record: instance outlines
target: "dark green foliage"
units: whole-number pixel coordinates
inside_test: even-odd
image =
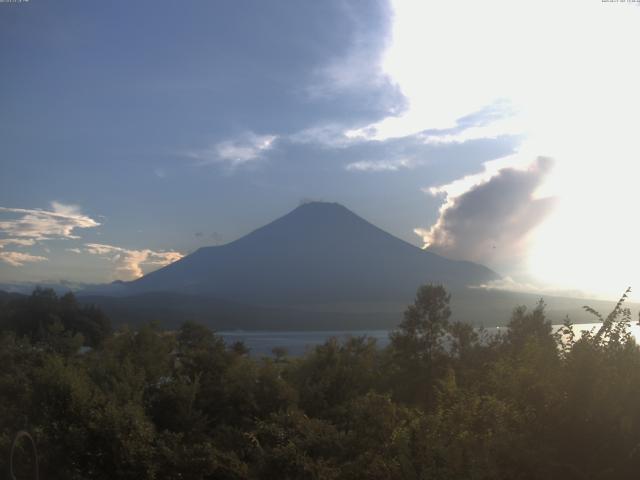
[[[450,328],[449,318],[451,314],[449,307],[450,297],[442,286],[424,285],[418,289],[414,304],[409,306],[404,314],[404,319],[400,324],[398,329],[393,331],[390,336],[391,343],[390,348],[392,370],[392,378],[396,379],[395,391],[397,398],[406,402],[413,402],[425,406],[433,400],[433,389],[435,382],[445,371],[449,356],[445,345],[446,335]]]
[[[431,363],[438,357],[444,354],[443,338],[449,327],[449,318],[451,314],[449,307],[450,297],[442,286],[424,285],[418,289],[414,304],[409,306],[404,314],[404,319],[400,324],[398,330],[392,332],[391,337],[392,344],[398,355],[403,361],[427,365]]]
[[[0,330],[12,330],[19,336],[27,336],[33,342],[48,342],[52,337],[63,333],[69,336],[82,335],[83,341],[86,345],[93,347],[98,345],[109,335],[111,328],[108,318],[97,308],[90,306],[81,306],[71,291],[59,298],[53,290],[36,288],[29,297],[18,297],[10,298],[2,307],[0,311]]]
[[[284,372],[288,379],[295,387],[299,395],[299,403],[305,411],[312,415],[320,417],[327,416],[332,416],[343,407],[346,402],[373,389],[377,383],[376,379],[379,374],[378,361],[378,352],[373,339],[361,337],[353,337],[341,344],[336,338],[331,338],[298,361],[290,365]]]
[[[15,432],[27,428],[38,443],[43,478],[54,479],[447,479],[634,479],[640,468],[640,351],[629,334],[630,314],[622,300],[608,317],[596,313],[602,328],[578,336],[568,318],[559,332],[553,332],[542,301],[532,310],[516,307],[504,335],[490,337],[466,324],[449,321],[449,294],[440,286],[422,286],[386,349],[380,349],[370,338],[331,339],[299,358],[288,357],[285,350],[274,351],[274,358],[252,359],[244,344],[227,345],[208,328],[188,321],[176,332],[163,331],[153,324],[108,334],[108,322],[98,311],[79,307],[71,295],[58,298],[50,291],[36,291],[29,299],[10,299],[0,311],[0,468],[5,473],[8,452]],[[90,337],[91,351],[79,354],[79,346]]]

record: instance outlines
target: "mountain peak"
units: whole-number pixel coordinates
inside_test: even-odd
[[[302,209],[324,209],[328,210],[335,209],[340,209],[349,210],[341,204],[336,202],[318,201],[305,201],[298,206],[295,210]]]
[[[338,203],[313,201],[303,204],[276,220],[256,230],[239,241],[254,240],[258,242],[262,242],[269,238],[285,240],[289,243],[297,241],[309,242],[308,245],[331,240],[346,236],[351,237],[353,241],[358,237],[362,238],[363,232],[372,229],[378,230],[377,228],[344,206]]]
[[[344,214],[355,215],[353,212],[341,204],[336,202],[314,201],[310,201],[301,204],[289,213],[292,214],[305,214],[303,215],[316,214],[329,215]]]

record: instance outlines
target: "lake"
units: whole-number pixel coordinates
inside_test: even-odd
[[[300,356],[308,349],[321,344],[331,337],[336,337],[341,340],[349,337],[366,336],[376,339],[377,345],[382,348],[388,345],[390,330],[355,330],[351,331],[226,331],[216,332],[229,344],[242,340],[249,349],[252,356],[271,356],[273,347],[284,347],[290,356]],[[591,323],[587,324],[577,324],[573,326],[577,339],[582,331],[597,328],[602,324]],[[491,334],[495,334],[506,331],[506,327],[491,327],[484,329]],[[631,323],[631,333],[636,338],[640,338],[640,327],[635,323]],[[562,325],[553,325],[554,332]]]

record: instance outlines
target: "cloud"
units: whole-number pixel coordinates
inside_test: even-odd
[[[429,144],[433,145],[454,143],[458,144],[477,139],[495,139],[501,136],[508,135],[522,135],[523,129],[517,118],[510,117],[506,117],[495,121],[488,125],[481,125],[455,128],[437,131],[426,131],[420,134],[425,144]]]
[[[372,47],[365,36],[359,34],[350,50],[340,57],[335,58],[315,70],[318,81],[309,85],[306,90],[312,98],[334,95],[339,92],[350,91],[365,88],[375,88],[384,86],[389,81],[383,72],[380,63],[380,50]]]
[[[551,159],[540,157],[526,169],[504,168],[494,176],[483,182],[472,186],[466,191],[451,198],[447,197],[436,223],[429,229],[416,228],[414,232],[422,237],[427,249],[451,258],[471,260],[494,265],[511,264],[519,259],[525,252],[525,245],[528,235],[543,219],[549,212],[554,202],[554,198],[536,198],[535,194],[543,179],[552,166]]]
[[[460,162],[465,155],[461,150],[470,150],[470,158],[475,158],[476,172],[480,164],[496,157],[479,160],[480,152],[489,145],[512,145],[513,149],[520,141],[521,128],[515,118],[513,107],[506,101],[493,103],[473,113],[457,119],[453,127],[444,129],[428,129],[412,134],[393,137],[379,138],[375,127],[370,126],[360,129],[343,132],[343,137],[349,141],[340,145],[345,153],[361,151],[370,157],[353,161],[346,164],[345,169],[349,171],[368,172],[396,172],[403,169],[414,169],[439,163],[440,154],[446,152],[456,152],[453,158],[448,159],[440,166],[453,172],[455,164]],[[502,150],[500,157],[512,152]]]
[[[396,171],[402,168],[411,168],[416,163],[409,159],[396,159],[394,160],[368,161],[359,161],[350,163],[345,166],[346,170],[351,171],[377,172],[386,171]]]
[[[35,244],[35,239],[13,238],[5,238],[0,240],[0,249],[2,249],[6,246],[10,245],[27,246],[31,246]]]
[[[139,250],[127,249],[120,247],[104,244],[89,243],[85,245],[85,249],[88,253],[108,258],[116,264],[116,273],[124,279],[135,279],[141,277],[144,273],[142,269],[142,265],[162,267],[181,259],[185,255],[176,251],[159,252],[148,249]]]
[[[286,140],[294,144],[312,144],[321,145],[333,149],[345,148],[362,141],[362,138],[351,137],[346,134],[350,130],[346,130],[344,126],[338,123],[327,123],[327,124],[310,127],[293,133],[286,136]]]
[[[0,260],[13,266],[18,267],[28,263],[47,261],[46,257],[20,252],[3,250],[10,245],[21,247],[33,246],[38,242],[54,239],[75,239],[80,238],[74,234],[75,229],[86,228],[93,228],[101,225],[97,221],[81,213],[80,208],[74,205],[67,205],[57,202],[51,202],[51,210],[31,209],[0,207],[0,215],[4,218],[9,217],[13,218],[0,220]],[[49,249],[45,247],[44,250],[49,254]]]
[[[470,288],[489,290],[498,290],[525,293],[531,293],[538,294],[542,296],[548,295],[561,296],[573,298],[595,298],[599,295],[585,292],[581,290],[575,289],[559,288],[554,286],[544,285],[532,282],[521,282],[514,280],[510,275],[475,286],[471,286]]]
[[[347,130],[344,134],[348,139],[375,140],[381,141],[393,138],[413,137],[428,145],[434,145],[456,143],[463,143],[470,140],[481,139],[495,139],[501,136],[510,135],[521,135],[524,129],[520,113],[513,104],[506,100],[502,99],[491,102],[478,110],[455,120],[452,126],[447,128],[432,128],[414,131],[402,129],[385,129],[386,123],[395,121],[398,117],[390,117],[377,123],[367,125],[357,129]]]
[[[9,251],[0,251],[0,260],[10,265],[17,267],[22,266],[26,263],[45,261],[48,259],[45,257],[33,255],[21,252]]]
[[[0,207],[0,213],[11,214],[16,218],[0,221],[0,235],[5,236],[5,240],[17,238],[30,241],[38,241],[59,238],[75,239],[80,238],[74,234],[74,230],[82,228],[94,228],[101,224],[88,216],[81,213],[78,206],[64,204],[57,202],[52,202],[50,211],[38,209],[27,209]],[[16,243],[14,239],[11,243]]]
[[[335,5],[337,14],[347,21],[349,26],[348,39],[340,50],[329,51],[323,62],[311,69],[312,77],[304,89],[312,100],[327,100],[332,98],[352,101],[357,98],[365,103],[375,103],[389,115],[399,115],[406,107],[406,102],[400,91],[383,67],[384,55],[391,42],[390,19],[392,14],[389,3],[383,0],[358,4],[354,2],[339,2]]]
[[[275,141],[278,137],[274,135],[258,135],[252,132],[247,132],[236,139],[223,141],[216,144],[211,148],[202,150],[189,152],[187,156],[196,160],[199,165],[205,165],[225,163],[233,168],[262,158],[264,153],[272,148]]]

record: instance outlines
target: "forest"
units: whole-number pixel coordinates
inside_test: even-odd
[[[98,308],[80,305],[72,293],[58,297],[53,291],[37,289],[28,297],[2,297],[0,308],[0,475],[8,475],[11,447],[17,432],[28,431],[36,444],[41,478],[54,479],[591,479],[636,479],[640,468],[640,351],[629,331],[631,313],[625,306],[626,292],[611,313],[602,314],[586,307],[602,325],[580,335],[568,317],[559,332],[553,329],[542,301],[532,308],[516,307],[503,334],[494,335],[451,320],[450,294],[441,285],[421,285],[396,329],[391,332],[389,347],[379,348],[372,338],[330,339],[299,357],[288,356],[285,349],[276,349],[270,357],[254,358],[242,343],[227,344],[209,328],[187,321],[174,331],[165,331],[153,322],[138,328],[114,327]],[[33,478],[34,460],[28,442],[20,441],[14,452],[15,478]]]

